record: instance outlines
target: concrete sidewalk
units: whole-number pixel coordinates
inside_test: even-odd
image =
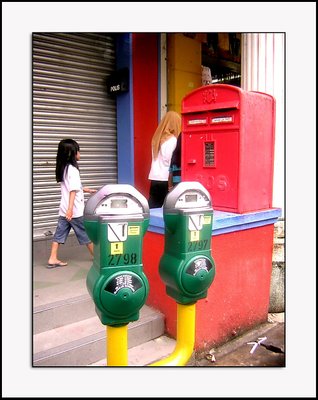
[[[268,322],[263,324],[232,340],[219,347],[210,349],[210,350],[200,354],[196,354],[195,360],[190,361],[189,365],[200,367],[242,367],[285,367],[285,328],[284,313],[269,314],[268,318]]]

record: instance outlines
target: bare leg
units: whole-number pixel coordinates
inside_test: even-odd
[[[52,244],[51,249],[51,253],[48,262],[48,264],[55,264],[59,263],[66,264],[68,263],[61,262],[58,258],[57,256],[59,245],[59,243],[53,241]]]
[[[87,247],[91,255],[94,256],[93,245],[93,243],[89,243],[88,245],[87,243]]]

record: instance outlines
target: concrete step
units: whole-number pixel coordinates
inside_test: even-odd
[[[136,346],[128,350],[128,366],[146,366],[169,356],[174,350],[176,346],[176,341],[173,339],[163,334],[162,336]],[[105,357],[104,358],[94,363],[87,365],[90,366],[96,367],[99,366],[107,366],[107,361]]]
[[[99,361],[106,355],[106,337],[107,331],[106,327],[102,325],[98,317],[94,316],[77,322],[75,322],[46,331],[38,333],[33,336],[33,366],[86,366]],[[140,311],[140,318],[136,321],[128,324],[128,349],[141,345],[154,339],[158,338],[164,334],[164,315],[157,311],[145,305]]]
[[[275,262],[284,262],[285,258],[285,240],[283,239],[275,239],[273,245],[273,252],[272,261]]]
[[[41,289],[37,289],[34,293],[33,322],[33,334],[36,334],[47,331],[92,317],[96,315],[94,302],[87,291],[85,280],[78,280],[73,282],[68,282],[50,287]]]

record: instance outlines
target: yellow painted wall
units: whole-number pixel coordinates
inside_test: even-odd
[[[186,94],[201,86],[201,42],[192,38],[187,37],[180,33],[168,34],[167,41],[167,54],[168,76],[168,110],[172,110],[181,113],[181,101]]]

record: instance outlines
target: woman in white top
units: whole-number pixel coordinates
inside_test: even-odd
[[[150,172],[148,177],[151,182],[150,187],[150,192],[148,201],[150,208],[161,208],[168,192],[168,186],[169,170],[172,154],[176,147],[178,137],[181,131],[181,117],[177,112],[169,111],[161,120],[152,138],[152,160]]]

